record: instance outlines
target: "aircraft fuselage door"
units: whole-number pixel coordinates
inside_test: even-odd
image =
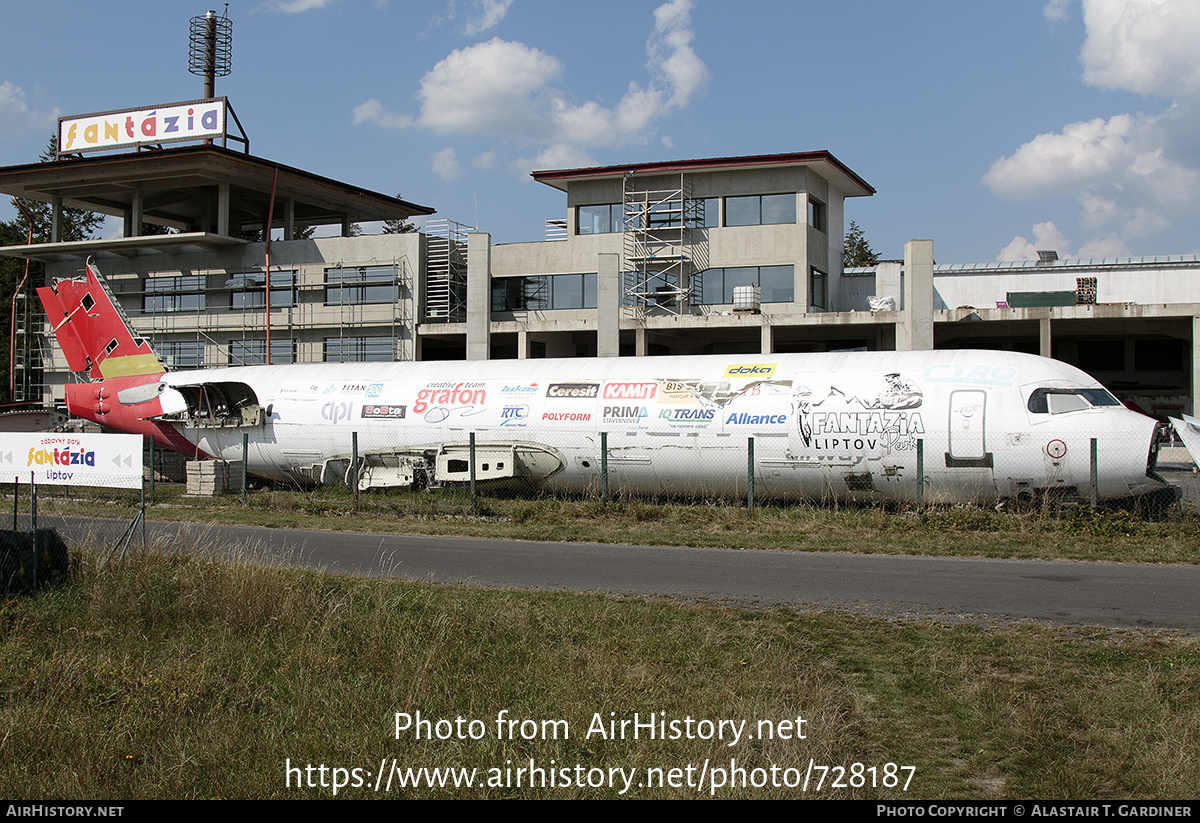
[[[986,392],[981,390],[958,390],[951,393],[949,416],[949,441],[946,466],[990,467],[992,461],[986,447]]]

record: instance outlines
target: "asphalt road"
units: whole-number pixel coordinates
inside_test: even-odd
[[[844,609],[874,614],[979,622],[1029,620],[1055,624],[1182,630],[1200,635],[1200,566],[962,559],[533,542],[492,539],[415,536],[153,523],[147,526],[151,543],[162,540],[190,551],[200,545],[218,556],[262,552],[284,563],[353,574],[508,588],[612,592],[706,600],[745,606]],[[56,526],[70,542],[92,531],[111,544],[125,525],[114,521],[41,518],[39,525]]]

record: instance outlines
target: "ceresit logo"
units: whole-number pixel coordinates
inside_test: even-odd
[[[731,378],[764,378],[772,376],[776,364],[740,364],[727,367],[724,373],[724,377]]]
[[[549,385],[546,396],[550,398],[566,398],[583,399],[596,398],[599,391],[599,384],[591,383],[558,383]]]
[[[617,383],[608,383],[604,386],[603,399],[650,399],[655,396],[658,387],[656,382],[642,382],[630,383],[621,382]]]

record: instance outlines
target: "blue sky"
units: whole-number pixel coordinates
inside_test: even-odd
[[[383,0],[233,1],[233,72],[216,86],[233,103],[257,155],[431,206],[441,215],[490,232],[495,242],[541,240],[545,219],[565,214],[565,196],[528,178],[532,169],[827,149],[876,188],[878,195],[848,200],[847,211],[882,257],[897,258],[910,238],[933,238],[938,263],[1028,259],[1038,247],[1083,257],[1200,252],[1200,49],[1200,3],[1190,0],[999,0],[987,2],[847,0],[835,3],[608,0],[602,4],[496,0],[444,0],[420,4]],[[12,5],[0,41],[0,165],[32,162],[43,148],[57,116],[147,106],[200,97],[201,80],[187,72],[187,21],[207,7],[158,2],[67,3]]]

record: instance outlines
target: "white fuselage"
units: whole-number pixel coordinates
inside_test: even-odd
[[[481,477],[499,476],[480,461],[500,462],[506,449],[537,487],[572,492],[598,490],[606,463],[610,492],[718,497],[745,493],[748,483],[748,447],[753,437],[755,494],[775,497],[942,502],[1010,499],[1048,493],[1107,499],[1135,495],[1163,487],[1146,469],[1156,421],[1116,404],[1095,380],[1071,366],[1035,356],[993,351],[933,351],[499,361],[268,366],[171,373],[161,379],[171,389],[233,383],[249,386],[263,412],[255,425],[207,425],[202,416],[171,425],[205,454],[241,460],[243,433],[249,437],[248,469],[272,479],[320,479],[319,465],[357,455],[427,456],[429,482],[461,482],[463,473],[436,475],[439,453],[463,454],[473,433]],[[554,461],[553,471],[534,471],[523,465],[534,458]],[[1037,390],[1055,395],[1045,412],[1030,397]],[[608,439],[606,461],[601,454],[601,433]]]

